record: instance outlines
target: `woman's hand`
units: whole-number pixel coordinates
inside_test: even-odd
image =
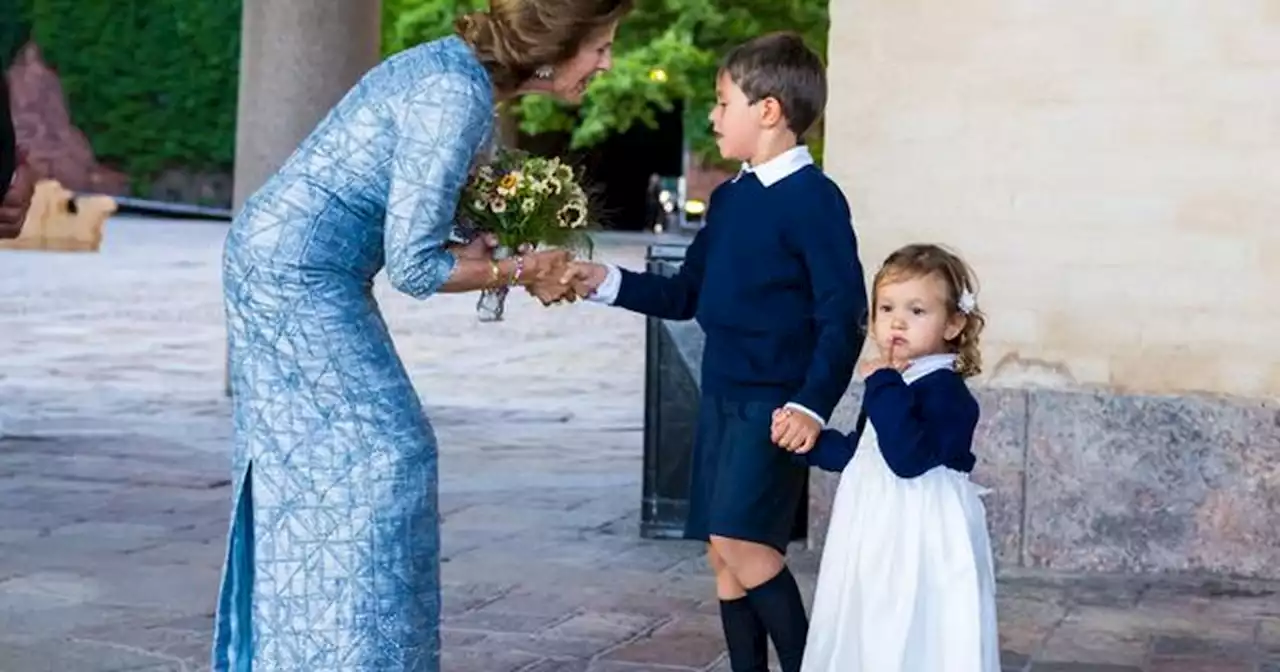
[[[524,254],[525,264],[521,284],[524,284],[528,292],[537,298],[546,306],[565,300],[573,301],[577,297],[573,294],[572,287],[561,283],[561,279],[567,269],[571,259],[569,250],[547,250]]]
[[[489,260],[493,258],[493,254],[498,245],[497,236],[491,233],[480,233],[470,243],[459,245],[452,245],[448,248],[458,259],[481,260]]]

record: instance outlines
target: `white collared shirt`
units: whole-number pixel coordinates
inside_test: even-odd
[[[950,353],[925,355],[911,361],[908,366],[901,374],[904,381],[909,385],[929,374],[942,369],[954,370],[958,355]]]
[[[806,145],[798,145],[756,167],[752,167],[749,163],[743,163],[740,171],[734,179],[735,182],[747,173],[754,173],[764,187],[770,187],[802,169],[814,163],[811,153]]]

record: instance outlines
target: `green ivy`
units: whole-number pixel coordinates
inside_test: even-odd
[[[241,0],[115,0],[89,3],[82,0],[21,0],[30,3],[31,33],[48,63],[57,70],[68,101],[73,123],[89,137],[98,160],[126,172],[136,185],[144,185],[159,171],[173,166],[191,170],[226,171],[233,165],[241,12]]]

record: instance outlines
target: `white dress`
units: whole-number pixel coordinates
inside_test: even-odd
[[[890,470],[880,450],[875,429],[868,419],[853,456],[841,475],[821,562],[802,672],[1000,672],[993,562],[980,488],[966,474],[939,466],[912,480],[900,478]],[[940,368],[953,366],[954,358],[928,358],[913,365],[902,375],[908,384]]]

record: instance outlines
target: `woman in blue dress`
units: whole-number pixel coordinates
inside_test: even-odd
[[[483,159],[493,133],[496,103],[536,91],[576,102],[592,76],[610,67],[613,32],[630,5],[627,0],[492,0],[491,9],[459,18],[456,35],[411,48],[374,67],[336,106],[235,219],[226,244],[223,269],[234,403],[234,506],[215,629],[213,668],[220,672],[438,672],[440,651],[439,529],[437,507],[437,449],[435,437],[370,291],[380,270],[396,289],[423,300],[439,292],[470,292],[507,283],[525,286],[546,303],[568,291],[558,282],[569,257],[563,252],[536,252],[494,263],[489,239],[458,247],[449,243],[456,205],[471,167]]]

